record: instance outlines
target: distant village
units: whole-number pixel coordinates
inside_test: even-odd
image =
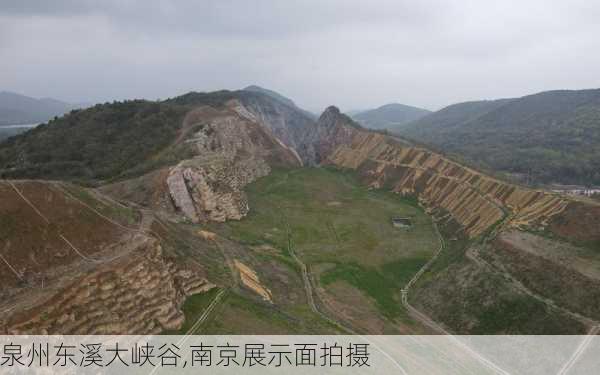
[[[582,196],[591,197],[595,195],[600,195],[600,187],[592,187],[588,188],[580,186],[574,185],[555,185],[551,188],[553,192],[577,196]]]

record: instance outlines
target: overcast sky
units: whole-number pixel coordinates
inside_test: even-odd
[[[394,102],[435,109],[460,101],[519,96],[546,90],[564,88],[575,89],[600,87],[600,1],[422,1],[325,0],[303,1],[274,0],[254,1],[203,0],[177,1],[129,0],[97,1],[75,0],[1,0],[0,5],[0,89],[38,97],[53,97],[74,102],[134,98],[163,99],[190,91],[210,91],[223,88],[234,89],[255,84],[279,91],[310,110],[317,111],[332,103],[346,110],[368,108]]]

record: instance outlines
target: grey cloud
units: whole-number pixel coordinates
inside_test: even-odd
[[[111,1],[61,0],[51,1],[4,0],[0,6],[0,88],[37,96],[52,96],[75,101],[136,97],[154,98],[171,96],[194,90],[237,88],[254,83],[278,90],[314,111],[332,103],[347,108],[365,108],[393,101],[434,109],[457,101],[520,95],[548,89],[599,87],[600,49],[598,45],[600,4],[587,1],[554,2],[540,1],[371,1],[339,0],[281,1],[277,0],[163,1]]]

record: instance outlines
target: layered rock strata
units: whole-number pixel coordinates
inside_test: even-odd
[[[0,331],[6,334],[157,334],[161,332],[180,328],[185,318],[181,308],[184,301],[187,296],[208,290],[213,287],[198,271],[180,267],[166,257],[158,241],[149,237],[132,252],[124,257],[101,265],[91,272],[78,277],[43,304],[17,314],[10,315],[3,323]]]
[[[564,197],[540,191],[518,187],[492,178],[456,163],[436,153],[416,147],[408,147],[388,136],[377,133],[354,130],[352,138],[349,142],[340,144],[327,157],[326,162],[345,168],[356,169],[372,188],[386,188],[402,194],[415,194],[426,206],[448,214],[459,223],[469,237],[475,237],[483,233],[507,215],[512,226],[546,226],[553,217],[562,212],[569,203]]]
[[[201,107],[188,114],[184,128],[187,133],[182,141],[191,146],[195,152],[195,157],[183,161],[171,169],[166,181],[170,197],[177,210],[191,222],[237,220],[245,216],[249,210],[247,199],[242,187],[269,173],[272,165],[298,166],[302,163],[297,154],[258,123],[257,118],[237,101],[231,100],[223,110],[210,107]]]

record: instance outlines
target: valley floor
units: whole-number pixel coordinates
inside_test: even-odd
[[[433,220],[413,198],[379,190],[370,190],[360,184],[353,172],[323,167],[275,171],[246,187],[251,210],[245,219],[220,224],[184,225],[190,233],[211,233],[215,253],[221,254],[229,270],[229,281],[225,282],[218,297],[215,291],[190,298],[185,307],[187,321],[181,333],[226,334],[318,334],[341,333],[377,334],[428,334],[432,333],[485,334],[583,334],[597,325],[584,315],[594,316],[596,312],[580,300],[555,293],[550,281],[523,279],[522,275],[545,275],[544,267],[537,265],[537,260],[522,257],[535,248],[507,257],[500,244],[508,238],[501,228],[508,217],[497,223],[496,229],[470,241],[457,233],[456,228]],[[393,217],[409,218],[412,226],[408,228],[393,227]],[[517,259],[522,270],[513,270]]]
[[[353,173],[327,168],[305,168],[292,170],[277,170],[247,187],[251,211],[242,221],[204,225],[201,230],[217,233],[219,246],[230,260],[244,263],[256,272],[262,286],[272,294],[271,301],[262,300],[245,285],[237,281],[199,331],[206,334],[231,333],[360,333],[381,334],[422,333],[431,331],[411,318],[402,303],[401,290],[439,248],[439,241],[431,221],[414,200],[386,192],[369,190],[360,185]],[[393,227],[392,216],[410,217],[412,224],[410,228]],[[198,313],[186,310],[190,319]]]

